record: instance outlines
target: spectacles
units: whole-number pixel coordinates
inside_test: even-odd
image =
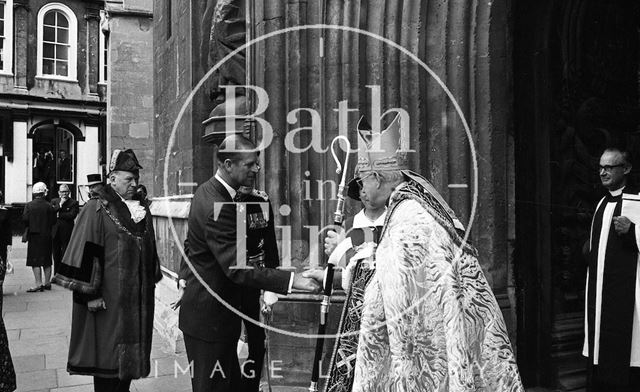
[[[373,172],[373,171],[365,175],[355,179],[356,183],[359,187],[361,190],[363,187],[363,179],[364,179],[372,175],[376,176],[376,179],[378,179],[378,175],[377,172]]]
[[[599,167],[600,171],[604,171],[608,173],[612,172],[614,168],[623,167],[626,165],[622,164],[618,164],[616,165],[599,165]]]

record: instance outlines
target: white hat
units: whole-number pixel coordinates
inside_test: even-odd
[[[39,182],[35,184],[34,183],[32,193],[36,194],[37,193],[46,193],[48,189],[44,182]]]

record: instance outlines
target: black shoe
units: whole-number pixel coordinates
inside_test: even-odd
[[[42,292],[44,291],[44,287],[42,286],[38,287],[33,287],[26,290],[26,292],[32,293],[37,292]]]
[[[40,287],[44,290],[48,290],[49,292],[52,288],[51,283],[49,283],[47,284],[43,285]]]

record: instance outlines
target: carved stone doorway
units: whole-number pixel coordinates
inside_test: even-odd
[[[592,211],[603,192],[597,173],[598,160],[603,148],[613,144],[627,145],[634,156],[634,177],[640,173],[640,135],[638,131],[638,109],[639,5],[637,1],[615,0],[548,0],[537,2],[514,2],[514,64],[515,88],[517,236],[516,255],[518,298],[518,357],[526,386],[540,385],[565,390],[577,390],[585,386],[585,362],[580,353],[583,339],[584,283],[586,268],[580,249],[588,236]]]

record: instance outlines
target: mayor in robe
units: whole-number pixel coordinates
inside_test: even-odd
[[[70,374],[89,375],[94,377],[95,392],[128,392],[131,380],[147,376],[150,371],[150,359],[154,312],[154,296],[155,284],[161,278],[151,214],[147,204],[134,199],[141,167],[132,150],[115,150],[110,165],[109,183],[84,205],[79,215],[61,266],[61,272],[56,274],[55,282],[73,290],[72,324],[67,369]]]
[[[600,158],[599,171],[601,182],[608,192],[599,202],[593,218],[587,256],[588,264],[585,299],[585,334],[583,355],[588,358],[588,392],[635,392],[640,391],[640,275],[639,260],[640,228],[629,220],[632,211],[640,209],[640,189],[628,184],[627,177],[631,170],[629,154],[621,148],[607,148]]]

